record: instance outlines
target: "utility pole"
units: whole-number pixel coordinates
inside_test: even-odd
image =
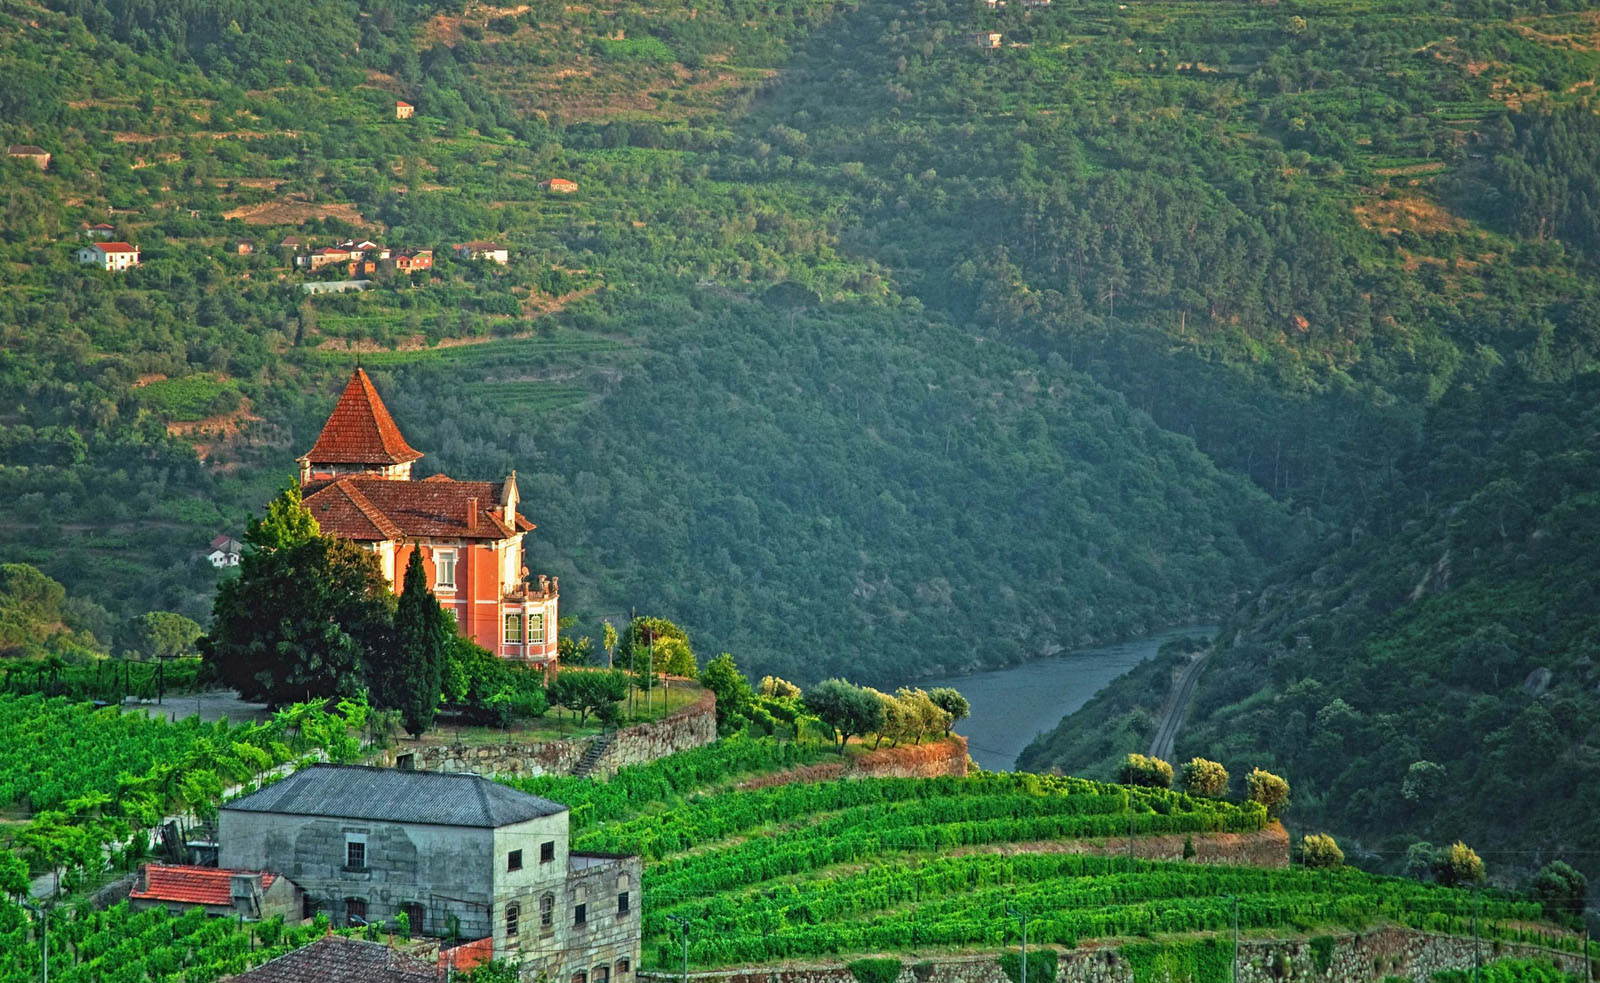
[[[1020,920],[1021,932],[1020,983],[1027,983],[1027,930],[1028,914],[1024,911],[1008,905],[1006,909],[1007,914]]]
[[[41,909],[23,900],[22,906],[39,917],[41,921],[42,954],[42,983],[48,983],[49,953],[48,924],[48,908]]]
[[[668,915],[668,919],[680,925],[682,932],[683,955],[682,960],[682,983],[688,983],[689,928],[689,920],[686,916],[674,915]]]
[[[1239,900],[1237,896],[1230,896],[1232,907],[1233,950],[1231,983],[1238,983],[1239,932]]]
[[[1475,888],[1472,895],[1474,900],[1472,921],[1474,941],[1474,983],[1481,983],[1481,949],[1479,942],[1478,917],[1481,897]]]

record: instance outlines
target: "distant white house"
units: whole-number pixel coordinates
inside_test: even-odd
[[[140,262],[140,254],[138,248],[125,242],[106,241],[93,243],[76,250],[76,257],[79,263],[85,265],[95,265],[107,271],[119,271],[138,266]]]
[[[491,242],[477,241],[456,244],[452,249],[459,258],[476,261],[481,260],[487,260],[503,265],[507,265],[509,261],[509,253],[507,247]]]
[[[220,535],[210,543],[211,551],[207,554],[207,558],[215,568],[222,568],[236,566],[240,563],[242,547],[238,541],[226,535]]]

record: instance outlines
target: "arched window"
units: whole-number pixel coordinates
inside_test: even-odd
[[[615,964],[615,976],[620,980],[626,978],[631,970],[631,962],[628,957],[624,957],[617,960]]]
[[[583,971],[579,971],[572,974],[571,983],[587,983],[587,974]]]
[[[547,893],[540,898],[540,926],[542,930],[550,931],[553,927],[555,900],[553,894]]]
[[[507,906],[505,911],[506,933],[507,937],[513,937],[517,935],[519,930],[520,907],[517,903],[512,903]]]
[[[346,926],[364,926],[368,923],[366,919],[367,911],[367,904],[364,898],[345,898]]]
[[[591,983],[610,983],[610,968],[605,963],[594,967],[591,974]]]

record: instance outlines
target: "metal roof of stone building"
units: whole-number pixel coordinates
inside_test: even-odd
[[[228,978],[236,983],[437,983],[439,972],[430,964],[380,943],[337,936],[328,936],[265,963],[253,970]]]
[[[391,769],[366,766],[317,764],[299,771],[285,779],[223,806],[223,810],[484,828],[494,828],[567,811],[563,804],[524,793],[476,775]]]

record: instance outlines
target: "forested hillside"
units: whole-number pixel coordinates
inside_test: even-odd
[[[1520,823],[1554,847],[1553,812],[1525,809],[1508,781],[1529,771],[1531,746],[1585,783],[1594,775],[1592,645],[1592,372],[1600,331],[1595,222],[1600,16],[1584,2],[1082,2],[639,3],[614,9],[332,0],[297,6],[7,0],[0,7],[0,141],[48,148],[49,169],[9,158],[0,192],[0,558],[33,563],[69,587],[69,629],[94,632],[154,605],[204,617],[216,575],[197,554],[265,501],[311,441],[352,361],[364,361],[428,469],[485,477],[516,467],[536,523],[529,566],[560,575],[579,633],[634,606],[684,623],[703,652],[729,648],[757,672],[880,678],[1018,660],[1083,641],[1238,610],[1178,749],[1280,759],[1301,780],[1298,807],[1340,829],[1376,833],[1469,812],[1503,834]],[[427,274],[378,275],[366,293],[312,296],[278,244],[292,234],[325,245],[348,236],[437,251]],[[139,269],[108,275],[76,266],[71,253],[96,221],[144,250]],[[1426,802],[1392,796],[1422,759],[1449,775]],[[511,248],[508,267],[456,259],[449,245],[484,238]],[[1538,666],[1553,670],[1545,690],[1523,683]],[[1033,764],[1084,765],[1040,750]]]

